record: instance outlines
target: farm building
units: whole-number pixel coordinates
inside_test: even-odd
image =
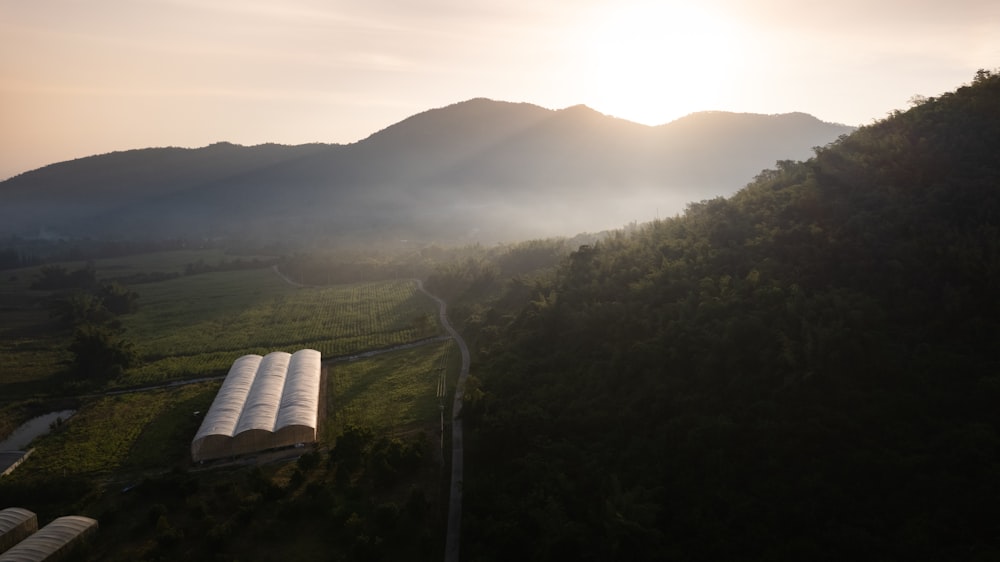
[[[0,562],[52,561],[64,559],[78,543],[97,530],[98,522],[92,518],[81,516],[64,516],[56,519],[35,533],[29,536],[0,555]]]
[[[315,350],[304,349],[291,354],[284,352],[273,352],[265,356],[249,355],[238,358],[233,364],[191,444],[192,459],[196,462],[245,454],[302,443],[316,442],[321,368],[321,353]]]
[[[15,507],[0,510],[0,553],[4,552],[28,536],[37,531],[38,527],[36,514],[26,509]]]

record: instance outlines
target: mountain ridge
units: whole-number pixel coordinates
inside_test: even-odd
[[[256,223],[285,224],[303,236],[351,230],[348,223],[368,222],[373,230],[384,225],[413,235],[452,236],[439,225],[461,209],[496,207],[504,216],[485,216],[482,224],[501,238],[513,235],[500,226],[520,214],[543,214],[553,205],[567,205],[577,219],[571,228],[599,229],[610,225],[583,220],[610,197],[616,204],[642,196],[661,197],[663,208],[734,191],[776,160],[806,157],[812,147],[833,141],[851,128],[796,114],[791,117],[713,112],[709,118],[696,114],[655,128],[606,115],[580,104],[555,111],[531,104],[476,98],[421,112],[351,144],[257,145],[247,147],[223,141],[199,148],[143,148],[55,163],[0,182],[0,222],[9,233],[23,234],[44,228],[75,236],[205,236],[278,235],[279,228],[267,234]],[[454,231],[465,232],[477,221],[463,215]],[[246,213],[239,221],[226,214],[231,205]],[[135,217],[143,217],[145,228],[136,235]],[[557,232],[535,229],[525,235],[551,235]],[[438,226],[423,224],[413,217],[425,217]],[[708,118],[712,127],[691,124]],[[309,206],[297,211],[295,202]]]

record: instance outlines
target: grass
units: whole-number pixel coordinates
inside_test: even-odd
[[[459,371],[460,357],[457,346],[450,340],[409,349],[392,352],[359,361],[336,363],[331,366],[327,394],[327,423],[324,430],[324,440],[331,443],[349,425],[367,427],[381,433],[398,434],[417,428],[423,429],[435,425],[439,420],[443,404],[447,416],[451,405],[448,399],[439,396],[439,381],[444,378],[448,389],[453,389]]]
[[[190,442],[220,386],[219,380],[117,395],[92,395],[75,400],[76,416],[49,435],[35,441],[35,454],[0,485],[0,495],[16,494],[48,517],[73,511],[101,518],[102,533],[88,559],[210,559],[213,553],[232,559],[323,559],[353,557],[357,546],[377,547],[378,536],[389,537],[379,550],[389,559],[413,558],[416,547],[435,553],[444,512],[439,505],[443,457],[439,457],[441,415],[450,416],[450,398],[461,365],[457,347],[452,341],[434,341],[414,347],[329,365],[326,388],[327,416],[321,423],[321,453],[325,461],[303,475],[297,462],[268,464],[260,467],[217,467],[207,471],[190,470]],[[224,373],[239,355],[313,347],[327,357],[352,355],[441,335],[436,304],[407,280],[312,288],[292,288],[268,269],[208,273],[131,286],[140,294],[138,313],[121,317],[127,334],[145,361],[111,386],[133,386]],[[17,303],[28,293],[24,275],[0,283],[0,427],[11,426],[34,411],[57,403],[55,396],[73,385],[58,385],[69,335],[47,330],[47,310]],[[349,425],[369,427],[378,435],[418,444],[424,452],[421,465],[400,470],[391,486],[377,480],[376,464],[345,478],[332,456],[325,452]],[[197,259],[186,253],[170,253],[171,265],[156,261],[165,255],[122,258],[120,263],[97,263],[101,278],[180,268]],[[422,510],[408,515],[405,508],[414,491],[428,502]],[[394,513],[386,525],[377,515],[383,507]]]
[[[71,338],[68,330],[61,329],[49,318],[49,311],[45,298],[49,293],[29,290],[28,286],[35,274],[35,267],[17,270],[0,272],[0,401],[33,394],[38,390],[45,390],[38,383],[62,370],[70,355],[65,350]]]
[[[209,265],[214,265],[223,260],[235,260],[235,256],[227,256],[222,249],[200,249],[196,250],[181,250],[132,255],[98,260],[94,262],[101,278],[121,277],[138,273],[162,272],[167,273],[183,273],[186,266],[200,261]],[[85,262],[80,262],[67,267],[82,267]],[[244,260],[253,259],[244,257]]]
[[[72,419],[52,433],[37,440],[33,445],[35,452],[24,465],[11,475],[17,477],[97,473],[146,469],[165,469],[184,457],[201,417],[192,416],[193,409],[204,411],[211,402],[219,384],[207,382],[166,389],[94,398],[86,402]]]
[[[121,318],[128,339],[134,343],[144,363],[113,384],[117,388],[225,373],[234,358],[246,354],[313,347],[327,356],[347,355],[401,344],[439,334],[434,303],[416,290],[412,281],[400,280],[329,287],[295,288],[282,281],[270,268],[203,273],[130,287],[139,294],[139,311]],[[72,331],[51,320],[44,293],[27,288],[39,268],[24,268],[0,278],[0,401],[41,395],[53,376],[65,370]],[[106,277],[153,271],[175,272],[198,260],[213,263],[225,256],[218,250],[164,252],[95,261],[99,276]],[[73,269],[83,264],[60,264]]]
[[[30,284],[38,276],[42,265],[0,272],[0,402],[43,396],[51,389],[54,377],[64,370],[71,357],[67,350],[73,331],[50,319],[48,300],[51,292],[30,290]],[[163,252],[94,261],[99,277],[104,278],[121,276],[135,273],[157,271],[180,273],[186,265],[201,260],[211,265],[226,257],[220,249]],[[191,284],[229,284],[229,289],[238,293],[241,277],[221,274],[187,277]],[[140,293],[140,307],[145,304],[144,295],[155,296],[162,288],[144,284],[132,287]],[[68,262],[57,264],[71,270],[83,267],[86,262]],[[259,269],[258,276],[271,278],[275,285],[281,285],[272,272]],[[184,325],[182,317],[177,323]],[[251,276],[253,272],[242,272]]]
[[[63,332],[30,334],[28,333],[0,335],[0,401],[13,398],[45,393],[46,389],[46,380],[64,370],[67,362],[72,358],[67,349],[71,340],[70,335]]]
[[[129,473],[146,470],[166,470],[172,466],[188,466],[190,442],[221,383],[210,381],[175,387],[87,399],[74,417],[55,432],[36,441],[36,452],[14,475],[44,475]],[[322,441],[331,446],[347,425],[365,426],[381,434],[395,435],[437,429],[443,404],[446,417],[451,407],[449,399],[438,395],[442,377],[449,390],[455,386],[460,362],[457,346],[452,341],[441,341],[409,349],[389,352],[362,360],[337,362],[330,367],[327,389],[328,414],[323,427]]]
[[[410,279],[327,287],[296,288],[288,285],[269,268],[199,274],[132,286],[140,295],[138,312],[121,318],[127,335],[143,359],[143,364],[110,384],[111,388],[131,387],[225,373],[240,355],[310,347],[320,350],[326,358],[388,348],[441,334],[435,303],[417,290]],[[37,442],[35,455],[14,475],[119,474],[183,465],[189,462],[189,445],[202,417],[192,413],[207,410],[220,384],[215,381],[129,394],[81,398],[79,410],[71,422]],[[328,417],[323,425],[323,440],[331,445],[347,425],[367,426],[380,433],[396,435],[437,428],[443,403],[446,413],[452,404],[438,396],[440,378],[453,388],[459,362],[457,347],[447,340],[390,352],[365,359],[336,362],[329,369]],[[53,329],[38,292],[26,289],[35,271],[25,268],[2,278],[0,286],[0,427],[15,426],[28,412],[24,405],[31,401],[42,403],[70,387],[61,384],[70,334]],[[171,252],[98,261],[95,266],[102,277],[152,271],[177,271],[199,259],[212,264],[211,252]]]
[[[441,333],[434,317],[435,303],[416,290],[413,281],[403,280],[319,288],[294,288],[287,285],[268,269],[214,273],[143,285],[139,312],[125,319],[125,325],[145,363],[118,384],[131,385],[224,373],[235,358],[250,353],[264,354],[278,350],[293,352],[302,348],[317,348],[325,357],[346,355],[410,342]]]

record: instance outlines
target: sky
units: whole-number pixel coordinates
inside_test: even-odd
[[[553,110],[583,103],[602,113],[650,125],[663,124],[696,111],[715,110],[772,114],[799,111],[833,122],[863,126],[908,106],[914,96],[936,96],[971,82],[976,70],[1000,68],[1000,3],[995,0],[698,0],[129,0],[0,0],[0,180],[58,161],[121,150],[165,146],[198,147],[222,141],[244,144],[352,143],[419,112],[477,97],[536,104]]]

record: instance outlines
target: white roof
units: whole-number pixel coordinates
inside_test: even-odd
[[[276,431],[291,425],[301,425],[316,428],[317,420],[321,367],[321,354],[317,350],[303,349],[292,355],[288,367],[288,372],[274,429]]]
[[[29,510],[17,507],[6,508],[0,511],[0,536],[13,529],[15,529],[24,522],[36,518],[36,514]]]
[[[81,516],[64,516],[56,519],[43,528],[0,555],[0,562],[16,562],[44,560],[58,552],[86,532],[97,527],[98,522],[92,518]]]
[[[256,355],[245,355],[235,361],[192,442],[192,455],[195,459],[216,457],[226,447],[213,444],[213,452],[202,451],[202,444],[211,436],[233,438],[245,432],[257,430],[273,433],[290,426],[303,426],[316,429],[318,421],[319,393],[322,364],[320,351],[304,349],[292,354],[285,352],[272,352],[263,357]]]
[[[263,358],[259,355],[247,355],[239,358],[234,362],[229,372],[205,417],[196,435],[195,440],[211,435],[233,436],[248,395],[254,382],[258,368]]]
[[[245,431],[256,429],[268,431],[274,431],[275,423],[280,405],[287,375],[291,354],[284,352],[273,352],[265,356],[258,367],[257,374],[249,393],[233,435],[237,435]]]

